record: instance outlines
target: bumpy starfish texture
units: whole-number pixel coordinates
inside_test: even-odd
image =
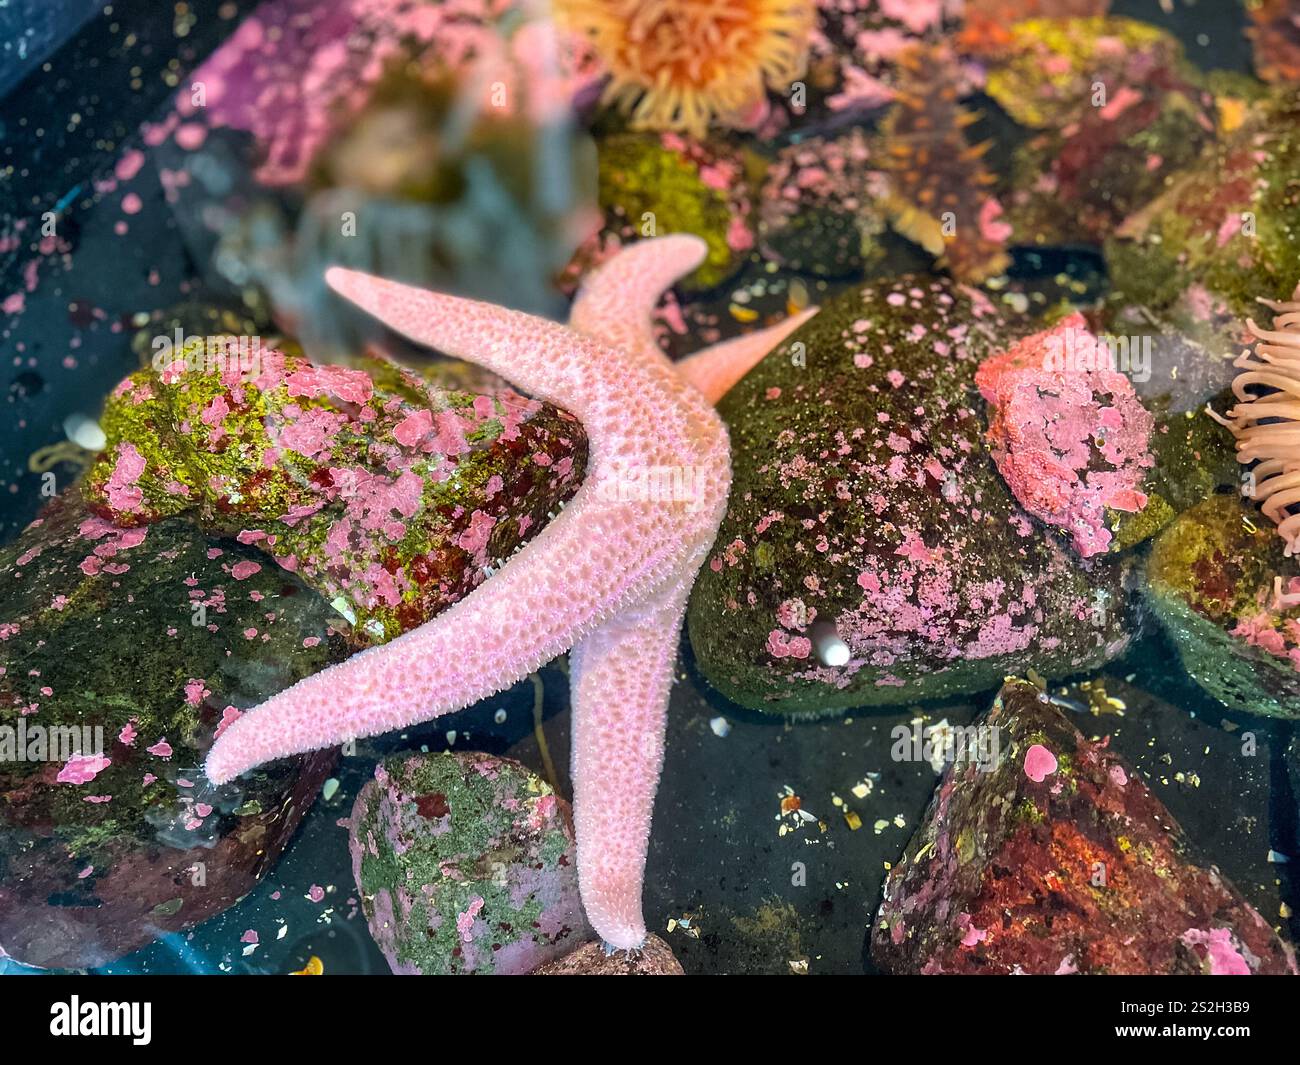
[[[592,926],[616,949],[638,948],[645,938],[641,892],[653,802],[662,763],[667,704],[686,599],[724,515],[731,476],[728,434],[706,396],[662,354],[654,341],[649,316],[661,291],[704,259],[704,242],[680,235],[634,245],[593,274],[575,302],[569,327],[487,304],[436,294],[337,267],[326,278],[336,291],[410,339],[493,370],[522,390],[566,408],[583,422],[591,445],[587,476],[569,505],[491,579],[425,625],[302,681],[239,718],[220,736],[207,757],[207,777],[219,785],[268,760],[398,729],[464,708],[514,684],[569,649],[573,715],[572,769],[580,890]],[[733,380],[794,327],[785,322],[764,332],[767,340],[725,345],[695,358],[699,381]]]

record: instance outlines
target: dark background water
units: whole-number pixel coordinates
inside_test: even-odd
[[[96,415],[108,389],[137,365],[123,327],[133,313],[173,304],[196,271],[150,162],[130,184],[146,205],[131,221],[131,241],[112,234],[116,214],[99,208],[92,186],[138,138],[140,123],[161,116],[173,91],[160,75],[168,69],[182,77],[228,35],[252,2],[190,0],[194,21],[183,39],[175,36],[170,7],[146,0],[119,0],[108,17],[70,0],[57,7],[38,1],[0,9],[0,37],[12,42],[22,33],[14,21],[41,10],[44,19],[28,38],[28,56],[0,72],[0,235],[17,219],[58,208],[73,251],[70,267],[48,262],[20,320],[0,325],[0,543],[12,538],[41,505],[38,479],[26,470],[30,452],[61,439],[68,414]],[[928,804],[937,777],[931,767],[889,759],[890,730],[917,712],[858,714],[797,726],[730,706],[697,680],[685,648],[682,679],[673,692],[667,761],[655,818],[646,885],[646,915],[652,930],[666,936],[688,972],[859,972],[870,968],[865,941],[887,863],[896,862]],[[1126,716],[1077,717],[1084,733],[1104,736],[1139,768],[1208,859],[1218,864],[1268,920],[1276,921],[1282,902],[1300,912],[1295,866],[1268,863],[1269,849],[1299,857],[1296,798],[1300,766],[1290,725],[1253,718],[1229,723],[1260,736],[1258,757],[1240,757],[1240,733],[1224,729],[1226,713],[1169,664],[1177,661],[1162,637],[1151,632],[1106,672],[1107,690],[1127,702]],[[534,729],[532,684],[525,684],[421,731],[360,744],[358,754],[339,763],[337,793],[318,802],[275,872],[247,900],[189,933],[170,937],[111,967],[111,971],[289,972],[317,954],[329,972],[385,972],[358,909],[341,821],[382,753],[412,746],[465,747],[512,754],[541,773],[544,766]],[[1170,28],[1204,68],[1250,69],[1240,5],[1224,0],[1179,1],[1168,15],[1155,0],[1119,0],[1112,10]],[[545,669],[544,734],[567,794],[568,694],[564,672]],[[780,835],[780,798],[787,787],[825,822]],[[25,254],[0,251],[0,298],[22,286]],[[964,725],[987,704],[983,699],[923,709],[933,719]],[[1021,256],[1018,269],[1054,274],[1061,264]],[[832,802],[837,794],[863,819],[855,832]],[[249,928],[258,931],[262,946],[246,957],[239,937]],[[851,790],[866,779],[873,791],[860,801]],[[719,717],[731,726],[724,738],[709,723]],[[307,898],[313,884],[326,890],[322,903]],[[806,884],[795,886],[796,862],[806,869]],[[1300,923],[1290,918],[1290,939],[1300,938]]]

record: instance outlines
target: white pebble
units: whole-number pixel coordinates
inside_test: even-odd
[[[97,452],[103,449],[107,442],[106,437],[98,422],[79,412],[75,412],[64,418],[63,427],[69,440],[87,450]]]
[[[829,622],[816,622],[812,627],[810,635],[819,660],[824,666],[839,667],[847,664],[851,656],[849,647],[839,636],[834,624]]]

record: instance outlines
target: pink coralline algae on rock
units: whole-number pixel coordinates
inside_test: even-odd
[[[1075,312],[1051,329],[1023,339],[1004,352],[985,361],[976,374],[976,384],[991,408],[988,438],[993,459],[1011,491],[1029,513],[1067,533],[1081,557],[1107,552],[1113,536],[1107,525],[1108,511],[1139,513],[1148,501],[1140,486],[1155,462],[1148,448],[1155,421],[1137,397],[1130,380],[1116,369],[1112,349],[1088,331],[1083,316]]]
[[[887,284],[862,286],[838,295],[729,391],[718,407],[731,432],[735,484],[718,541],[692,594],[688,621],[691,644],[702,675],[729,698],[750,708],[796,714],[950,697],[996,686],[1010,671],[1031,665],[1045,676],[1061,676],[1100,665],[1126,647],[1123,580],[1128,560],[1084,560],[1034,522],[1013,497],[988,454],[984,414],[973,400],[976,368],[1029,324],[1003,315],[982,292],[933,278],[903,277]]]
[[[591,443],[591,463],[582,486],[566,508],[488,582],[422,627],[281,693],[231,724],[208,755],[207,773],[221,783],[262,762],[404,727],[461,709],[515,683],[571,648],[574,802],[581,892],[590,922],[608,943],[623,950],[640,946],[646,935],[640,900],[653,800],[662,764],[665,720],[686,598],[723,518],[731,477],[727,431],[691,375],[717,381],[709,359],[693,359],[689,372],[673,367],[654,342],[650,315],[662,291],[702,261],[706,245],[696,237],[676,236],[635,244],[591,276],[573,306],[569,326],[336,268],[326,276],[334,289],[411,339],[501,374],[539,399],[557,402],[581,420]],[[721,347],[717,357],[731,365],[751,363],[761,355],[749,337],[741,348]]]
[[[322,365],[266,347],[224,360],[198,340],[156,367],[131,375],[112,392],[102,416],[108,445],[86,476],[86,499],[116,526],[134,526],[185,513],[207,528],[259,549],[321,593],[351,624],[349,635],[355,646],[381,642],[419,625],[483,581],[577,489],[586,460],[586,437],[575,418],[563,411],[507,390],[485,395],[435,387],[409,369],[375,359],[365,369]],[[258,564],[245,559],[232,565],[230,577],[243,582],[258,572]],[[143,537],[144,530],[103,525],[116,537]]]
[[[361,788],[353,808],[349,835],[353,870],[371,934],[395,973],[433,975],[456,973],[520,975],[560,958],[591,935],[580,904],[569,806],[518,762],[481,753],[448,753],[390,758],[376,767],[374,779]]]

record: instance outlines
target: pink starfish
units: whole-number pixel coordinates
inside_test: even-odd
[[[265,761],[406,727],[458,710],[505,689],[569,649],[573,718],[572,767],[579,881],[583,903],[593,927],[615,948],[637,949],[645,939],[641,892],[653,801],[662,764],[666,713],[686,599],[725,512],[731,474],[728,435],[710,403],[812,311],[673,366],[654,343],[650,315],[662,290],[703,261],[706,246],[695,237],[675,236],[633,245],[592,275],[575,302],[568,327],[488,304],[433,293],[336,267],[326,274],[333,289],[411,339],[499,373],[525,392],[568,409],[583,422],[589,438],[589,466],[582,486],[564,510],[489,580],[428,623],[382,646],[369,649],[291,687],[228,725],[207,756],[207,776],[218,785]]]

